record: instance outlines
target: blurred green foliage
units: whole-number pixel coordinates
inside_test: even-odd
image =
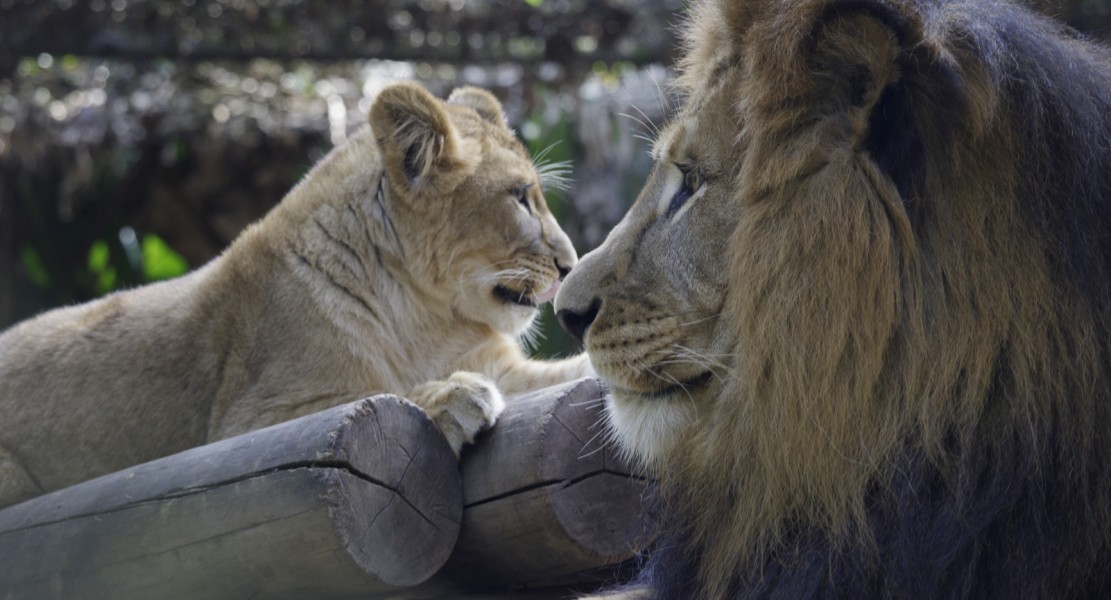
[[[118,280],[116,270],[110,263],[111,253],[107,243],[103,240],[97,240],[90,248],[87,262],[89,273],[85,277],[91,276],[94,281],[97,294],[103,295],[115,290]]]
[[[87,296],[101,296],[131,285],[150,283],[180,276],[189,271],[188,262],[156,234],[145,234],[140,245],[136,244],[134,231],[125,226],[120,232],[120,242],[114,245],[103,239],[96,240],[89,246],[86,264],[75,272],[66,274],[86,284]],[[21,252],[22,266],[35,286],[49,290],[53,280],[39,252],[34,246],[25,245]],[[117,267],[121,256],[127,265],[122,278]],[[113,249],[118,256],[113,257]]]
[[[571,165],[581,154],[581,149],[576,148],[572,114],[564,110],[552,111],[538,110],[525,119],[520,128],[527,147],[542,170],[547,165]],[[577,342],[563,331],[556,318],[551,303],[542,306],[530,353],[537,357],[559,357],[567,355],[577,350]],[[550,210],[558,222],[564,223],[574,207],[567,195],[567,190],[559,185],[547,187],[544,192]],[[541,99],[553,93],[549,89],[539,85],[533,92]],[[542,107],[547,107],[548,103],[542,100],[537,103]]]
[[[0,134],[0,329],[51,307],[78,303],[119,290],[179,275],[212,259],[250,223],[264,216],[326,151],[363,124],[374,95],[391,81],[416,80],[442,98],[460,84],[487,88],[502,100],[507,118],[541,164],[575,166],[575,191],[546,188],[548,204],[581,253],[591,248],[618,218],[643,181],[642,149],[629,150],[599,132],[631,133],[611,117],[636,104],[655,104],[660,85],[645,75],[648,65],[662,72],[676,43],[669,23],[682,8],[682,0],[600,0],[399,1],[387,3],[260,3],[219,0],[202,3],[155,0],[0,2]],[[534,354],[564,356],[576,348],[556,324],[549,305],[543,308]],[[590,155],[590,173],[580,168]]]
[[[171,249],[159,236],[152,234],[143,235],[141,250],[143,276],[149,281],[156,281],[173,278],[184,274],[188,269],[188,265],[183,257]]]

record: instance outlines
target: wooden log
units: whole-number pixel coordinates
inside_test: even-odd
[[[599,581],[613,578],[616,565],[630,558],[651,541],[641,504],[645,484],[616,453],[604,430],[603,409],[604,390],[596,380],[589,378],[508,399],[506,409],[493,430],[483,435],[462,457],[464,512],[459,541],[442,576],[431,582],[464,581],[468,586],[504,589],[531,588]]]
[[[445,440],[419,408],[394,396],[381,395],[170,456],[58,491],[0,511],[0,598],[31,598],[331,598],[383,594],[424,581],[444,564],[456,540],[462,515],[459,469]]]

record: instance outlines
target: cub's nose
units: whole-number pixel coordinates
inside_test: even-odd
[[[571,271],[571,267],[565,266],[557,260],[556,263],[556,267],[559,274],[559,279],[564,280],[568,276]]]
[[[556,316],[561,325],[566,332],[581,342],[583,341],[587,330],[597,317],[601,306],[601,301],[595,298],[584,311],[580,312],[570,309],[561,309],[557,311]]]

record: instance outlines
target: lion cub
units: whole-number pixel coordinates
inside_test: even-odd
[[[492,425],[503,407],[502,395],[535,389],[591,374],[585,355],[549,362],[528,360],[517,342],[578,257],[546,206],[537,169],[504,120],[502,107],[490,93],[475,88],[458,88],[445,103],[414,84],[399,84],[382,91],[370,110],[369,125],[323,159],[264,219],[248,228],[220,257],[185,277],[122,292],[82,305],[50,311],[0,334],[0,507],[171,453],[358,399],[376,391],[402,394],[424,409],[443,431],[456,455],[481,430]]]

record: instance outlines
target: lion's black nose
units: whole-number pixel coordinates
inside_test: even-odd
[[[579,341],[583,341],[587,330],[597,317],[601,306],[601,301],[596,299],[590,305],[584,312],[578,312],[568,309],[559,310],[556,315],[563,329]]]

